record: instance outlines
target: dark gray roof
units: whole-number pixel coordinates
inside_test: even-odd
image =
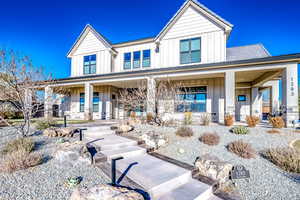
[[[262,44],[256,44],[252,45],[242,46],[227,48],[226,55],[226,61],[247,60],[248,59],[258,58],[262,58],[271,56],[269,52],[266,50]]]

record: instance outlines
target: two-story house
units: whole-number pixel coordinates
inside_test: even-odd
[[[65,105],[61,108],[73,118],[78,119],[116,119],[126,115],[119,104],[119,89],[126,88],[135,88],[141,80],[147,80],[147,93],[154,92],[156,81],[169,79],[182,82],[188,93],[183,97],[186,102],[185,106],[196,116],[202,113],[211,113],[215,122],[223,122],[225,114],[234,114],[237,121],[243,121],[247,115],[262,115],[262,91],[270,89],[271,99],[270,105],[273,112],[277,111],[281,105],[285,110],[285,118],[290,126],[293,120],[298,119],[298,76],[297,67],[300,60],[300,54],[273,56],[260,44],[227,48],[227,41],[234,26],[195,0],[187,0],[159,33],[154,37],[119,43],[112,43],[99,33],[90,24],[86,26],[66,56],[71,59],[71,77],[56,80],[55,84],[45,88],[47,98],[57,86],[70,89],[70,95],[64,99]],[[47,100],[46,105],[46,118],[52,114],[52,104]],[[175,106],[173,112],[175,117],[182,117],[184,111]],[[279,103],[279,80],[282,80],[282,104]],[[147,106],[146,112],[153,112],[153,106]]]

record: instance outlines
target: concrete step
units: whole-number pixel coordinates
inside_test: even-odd
[[[132,140],[122,137],[112,134],[107,134],[99,137],[94,137],[89,136],[85,137],[84,136],[85,140],[89,141],[90,144],[100,147],[101,151],[110,150],[121,149],[126,147],[131,146],[137,145],[137,141]]]
[[[124,173],[125,171],[127,177],[133,181],[140,185],[148,192],[152,199],[155,199],[160,196],[188,182],[191,177],[191,172],[185,169],[176,166],[170,163],[166,162],[154,157],[147,154],[129,158],[117,161],[117,168],[120,172]]]
[[[212,187],[206,184],[200,182],[194,179],[190,179],[188,182],[169,192],[164,194],[163,195],[158,197],[157,200],[218,200],[212,198],[217,197],[212,194]]]
[[[107,158],[108,162],[111,162],[111,159],[116,158],[121,156],[125,158],[129,158],[135,156],[141,155],[146,153],[146,150],[147,149],[136,146],[130,146],[119,149],[109,150],[107,150],[101,151],[101,153],[108,157]]]
[[[83,132],[84,137],[87,136],[85,137],[94,138],[98,138],[104,135],[113,134],[115,134],[115,132],[111,130],[103,130],[93,131],[87,130]]]

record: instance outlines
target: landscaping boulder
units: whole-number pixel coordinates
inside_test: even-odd
[[[135,128],[133,126],[129,125],[128,125],[123,124],[119,126],[116,132],[119,133],[126,133],[131,131]]]
[[[87,145],[82,142],[76,141],[78,142],[72,142],[74,143],[67,142],[60,144],[59,148],[58,149],[54,154],[54,156],[55,160],[62,164],[60,165],[66,167],[64,166],[72,167],[77,164],[81,164],[83,162],[90,164],[92,163],[92,156],[88,149]]]
[[[194,164],[197,169],[198,169],[200,174],[213,180],[219,183],[219,184],[223,184],[229,181],[230,170],[231,171],[233,167],[234,166],[229,163],[219,160],[217,157],[209,155],[210,154],[206,154],[202,156],[197,158]]]
[[[144,200],[143,196],[140,194],[132,190],[126,189],[128,188],[119,187],[115,187],[108,185],[101,184],[90,188],[77,188],[73,193],[70,198],[70,200]]]
[[[142,140],[145,141],[145,144],[156,149],[157,149],[167,144],[168,140],[166,136],[162,134],[157,133],[153,131],[150,131],[150,132],[143,134],[141,137]]]
[[[75,132],[78,130],[75,128],[69,127],[65,127],[67,128],[49,128],[45,129],[43,133],[44,133],[45,136],[52,137],[73,137]]]

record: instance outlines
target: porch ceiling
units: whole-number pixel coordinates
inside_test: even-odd
[[[281,74],[281,70],[261,70],[257,71],[248,71],[236,72],[235,76],[236,78],[236,82],[239,83],[247,82],[252,84],[253,85],[260,85],[263,83],[272,79],[280,78]]]

